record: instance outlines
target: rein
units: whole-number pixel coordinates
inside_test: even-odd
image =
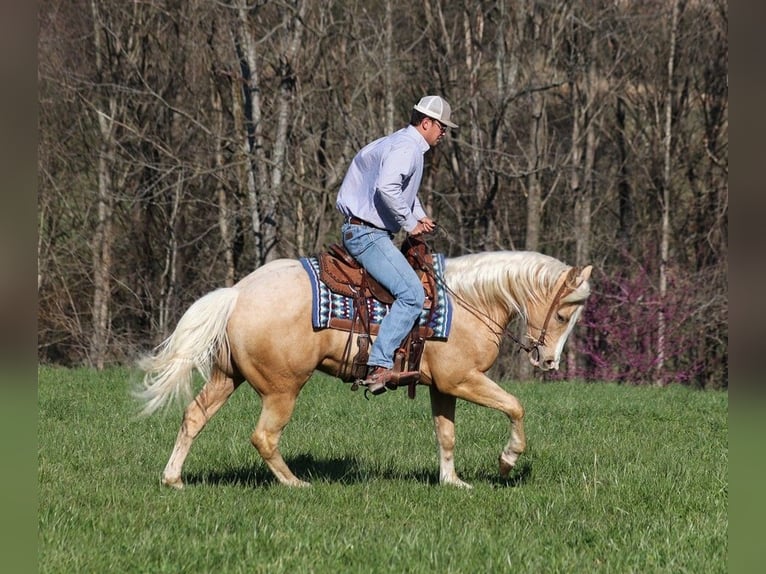
[[[507,327],[500,324],[484,312],[468,302],[448,286],[443,277],[436,272],[432,265],[428,265],[417,253],[417,258],[423,269],[434,277],[434,279],[468,311],[487,325],[493,332],[501,337],[505,335],[527,353],[537,353],[540,346],[544,346],[548,325],[553,314],[562,299],[575,290],[571,288],[567,291],[570,280],[574,278],[579,271],[577,267],[572,267],[569,271],[567,276],[558,290],[548,310],[538,339],[530,344],[525,344],[509,331]],[[498,329],[497,333],[489,323],[493,324]],[[424,239],[420,240],[426,243]]]

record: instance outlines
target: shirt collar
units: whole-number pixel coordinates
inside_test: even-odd
[[[419,147],[423,153],[427,152],[430,148],[430,146],[421,133],[417,129],[415,126],[409,125],[406,128],[406,132],[408,136],[417,141]]]

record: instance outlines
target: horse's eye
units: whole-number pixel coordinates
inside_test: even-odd
[[[556,319],[559,323],[563,323],[567,322],[567,318],[565,317],[560,313],[556,313]]]

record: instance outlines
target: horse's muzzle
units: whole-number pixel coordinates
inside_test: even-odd
[[[554,370],[558,370],[559,366],[559,360],[555,358],[553,359],[543,359],[541,356],[541,352],[540,347],[536,345],[529,350],[528,354],[530,363],[543,371]]]

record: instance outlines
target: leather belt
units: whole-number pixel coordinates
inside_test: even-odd
[[[353,225],[359,225],[369,227],[376,229],[382,230],[386,230],[354,216],[345,218],[347,222]]]

